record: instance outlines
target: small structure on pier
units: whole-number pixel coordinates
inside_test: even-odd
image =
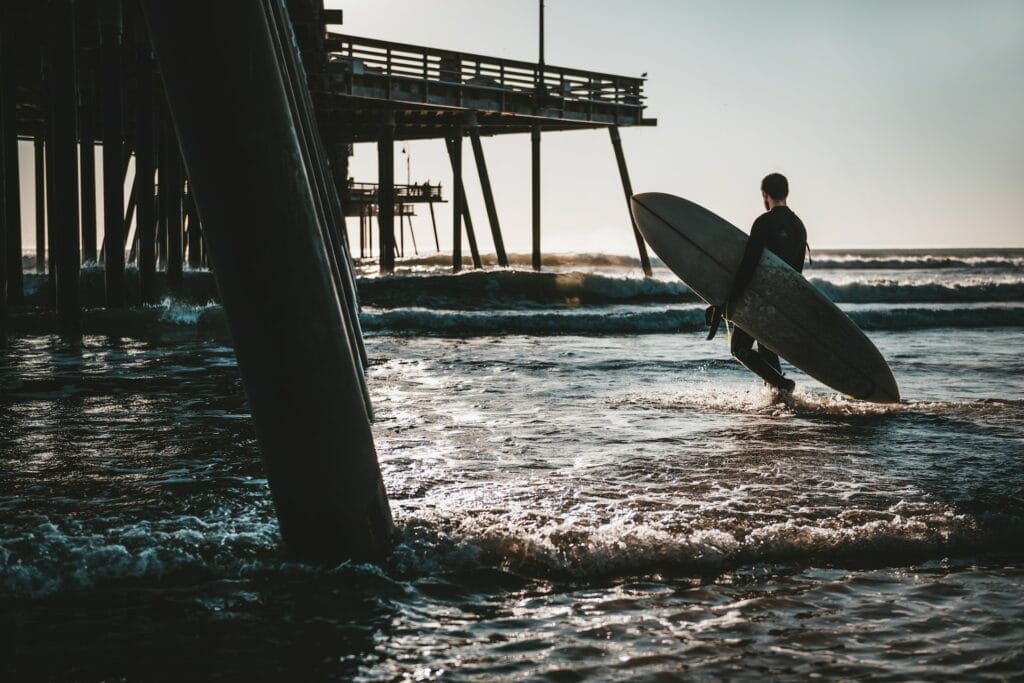
[[[393,215],[399,218],[399,236],[397,241],[393,241],[392,247],[399,258],[405,256],[404,242],[407,225],[414,252],[419,254],[411,219],[416,213],[416,206],[425,204],[429,207],[433,233],[435,249],[440,251],[434,204],[444,202],[441,185],[425,182],[420,184],[394,184],[393,196],[394,202]],[[359,217],[359,246],[360,258],[368,258],[372,252],[373,244],[371,218],[380,216],[380,207],[381,195],[379,183],[361,183],[348,180],[341,194],[345,217]]]

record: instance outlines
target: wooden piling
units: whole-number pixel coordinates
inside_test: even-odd
[[[23,297],[23,281],[20,186],[20,170],[18,148],[17,77],[14,48],[9,33],[0,42],[0,58],[4,63],[0,75],[0,87],[4,92],[0,95],[3,112],[0,116],[3,120],[1,145],[5,148],[5,165],[2,182],[5,188],[4,214],[6,249],[3,278],[6,285],[6,301],[13,305],[21,304]],[[11,26],[4,26],[0,32],[10,32]]]
[[[82,263],[97,263],[97,214],[95,156],[94,105],[94,96],[90,73],[79,86],[79,104],[78,115],[79,133],[78,137],[80,196],[80,217],[81,225]]]
[[[531,132],[532,187],[532,266],[535,271],[541,271],[541,131],[539,127],[535,127]]]
[[[462,177],[462,134],[447,140],[449,156],[452,162],[453,176],[453,184],[461,200],[460,202],[467,240],[470,247],[472,261],[475,269],[482,269],[482,263],[476,239],[473,225],[466,197],[464,183]],[[458,157],[458,172],[456,176],[456,153]],[[461,243],[460,245],[460,260],[461,258]]]
[[[6,39],[4,27],[0,25],[0,346],[6,345],[8,338],[7,324],[8,292],[7,272],[8,254],[7,195],[8,153],[6,141],[11,124],[9,120],[9,110],[7,103],[9,95],[5,84],[10,66],[7,60]]]
[[[34,142],[35,207],[36,211],[35,237],[36,257],[35,270],[37,274],[44,274],[46,270],[46,227],[47,223],[46,210],[46,159],[45,142],[42,134],[37,133]]]
[[[482,190],[496,254],[498,265],[504,267],[509,265],[498,218],[490,180],[483,151],[478,127],[474,126],[470,128],[470,137]]]
[[[185,206],[187,230],[188,256],[188,264],[191,269],[200,269],[203,265],[203,243],[201,226],[195,205],[194,196],[190,189],[186,195]]]
[[[453,196],[452,203],[453,226],[452,247],[452,262],[453,272],[458,273],[462,268],[462,227],[465,199],[463,185],[461,181],[462,175],[462,145],[463,131],[462,126],[457,126],[447,141],[453,175],[452,192]]]
[[[184,181],[182,165],[178,142],[172,122],[168,120],[164,127],[165,163],[161,170],[161,206],[165,216],[166,244],[166,274],[168,291],[180,295],[183,285],[183,223],[182,200]]]
[[[378,559],[389,549],[392,524],[364,404],[320,226],[314,198],[266,16],[260,3],[210,3],[203,0],[143,0],[143,6],[207,241],[209,255],[223,301],[285,542],[299,557],[326,562]],[[279,239],[283,226],[288,226],[288,240]]]
[[[428,204],[430,212],[434,237],[435,241],[435,246],[436,252],[440,253],[439,240],[435,212],[434,210],[433,201],[429,201]]]
[[[103,163],[104,231],[105,304],[109,308],[120,308],[126,306],[125,275],[125,244],[127,228],[124,218],[124,175],[127,164],[125,160],[123,98],[122,53],[123,34],[121,4],[120,0],[101,0],[101,32],[100,39],[103,110],[103,142],[102,159]]]
[[[80,258],[78,233],[77,122],[75,17],[72,0],[54,0],[50,4],[48,59],[49,73],[50,162],[48,171],[49,185],[48,200],[51,249],[54,267],[54,290],[59,332],[66,337],[75,338],[81,335],[79,286]]]
[[[631,209],[630,204],[633,192],[627,166],[625,160],[618,126],[610,126],[609,131],[626,200],[627,212],[630,217],[631,223],[639,254],[642,268],[646,277],[652,277],[652,272],[650,261],[644,240],[639,230]]]
[[[394,209],[395,205],[394,178],[394,116],[389,116],[381,125],[378,146],[378,208],[379,248],[379,273],[388,274],[394,271],[395,255]]]
[[[137,65],[137,91],[135,97],[135,129],[134,142],[136,153],[135,165],[136,209],[136,232],[138,236],[138,264],[140,287],[140,298],[142,303],[154,303],[156,299],[156,208],[154,180],[155,170],[155,155],[153,61],[149,43],[141,37],[136,45]]]

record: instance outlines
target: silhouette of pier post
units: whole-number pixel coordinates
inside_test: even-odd
[[[136,89],[134,106],[135,118],[134,144],[135,150],[135,174],[137,254],[141,303],[155,303],[157,295],[156,273],[157,265],[156,241],[157,209],[155,193],[156,147],[154,120],[154,67],[151,48],[142,31],[137,31],[136,53],[137,57],[136,72]]]
[[[630,207],[633,191],[627,165],[626,164],[618,126],[609,126],[609,133],[615,154],[626,201],[628,215],[629,214],[641,262],[641,266],[646,277],[652,277],[652,269],[644,240],[639,230]]]
[[[532,233],[532,266],[535,271],[541,271],[541,131],[540,127],[534,127],[531,133],[531,165]]]
[[[463,160],[463,138],[465,127],[457,126],[453,135],[446,140],[453,171],[453,192],[457,194],[460,199],[461,219],[464,223],[466,236],[470,251],[474,269],[482,269],[482,262],[477,243],[462,176]],[[453,224],[458,224],[453,232],[460,236],[459,255],[460,261],[459,268],[461,268],[461,229],[462,223],[453,219]]]
[[[46,226],[47,222],[46,211],[46,156],[44,135],[43,131],[36,131],[33,143],[34,158],[35,206],[36,211],[35,230],[35,273],[40,274],[45,273],[46,265]]]
[[[378,222],[379,234],[379,269],[382,274],[393,273],[395,264],[395,243],[394,220],[395,195],[394,188],[394,136],[395,126],[393,113],[385,112],[380,127],[380,138],[377,143],[378,149],[378,170],[379,204]]]
[[[478,126],[474,125],[469,128],[471,143],[483,194],[497,260],[499,266],[505,267],[509,265],[498,218],[489,175],[484,155]]]
[[[7,325],[8,285],[7,277],[9,220],[7,216],[7,179],[10,172],[8,165],[7,139],[9,129],[14,128],[16,134],[16,126],[12,126],[9,121],[8,100],[10,96],[6,87],[10,66],[7,60],[5,26],[0,26],[0,346],[7,344]],[[2,9],[0,11],[0,19],[5,19]]]
[[[125,245],[127,226],[124,219],[124,176],[126,165],[124,137],[123,73],[122,58],[123,36],[122,9],[120,0],[103,0],[100,5],[100,65],[103,108],[103,148],[102,152],[103,174],[105,302],[109,308],[120,308],[126,306],[125,275]]]
[[[48,215],[53,289],[57,314],[58,329],[62,335],[73,338],[81,335],[81,317],[79,291],[80,257],[79,242],[77,155],[77,108],[75,12],[71,0],[52,0],[49,9],[49,37],[47,51],[49,142],[50,151],[48,169]]]
[[[312,186],[272,36],[270,11],[265,3],[212,3],[196,0],[171,3],[143,0],[143,6],[172,115],[206,237],[209,255],[228,319],[284,539],[302,557],[326,561],[379,558],[389,547],[392,524],[342,308],[343,295],[335,285]],[[279,239],[281,230],[288,229],[288,240]]]
[[[95,72],[91,65],[84,66],[79,85],[78,131],[79,145],[79,170],[81,215],[82,263],[93,263],[97,261],[97,215],[95,161],[95,139],[94,116],[95,97],[94,86]]]

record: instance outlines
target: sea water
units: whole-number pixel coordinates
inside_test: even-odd
[[[950,680],[1021,677],[1024,665],[1024,251],[819,253],[805,274],[862,325],[890,363],[905,401],[895,406],[853,402],[786,366],[799,388],[782,404],[728,355],[726,335],[704,342],[703,305],[665,269],[644,280],[629,258],[563,257],[539,274],[519,270],[443,275],[438,260],[409,261],[398,275],[360,278],[376,444],[397,527],[396,548],[382,565],[311,566],[284,553],[232,349],[198,334],[134,339],[89,336],[74,346],[51,336],[17,336],[0,358],[0,678],[83,680],[327,678],[366,680],[609,680],[861,678]],[[208,308],[167,301],[163,317],[188,331]]]

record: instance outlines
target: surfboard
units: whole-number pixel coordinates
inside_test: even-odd
[[[743,330],[809,376],[845,395],[869,402],[892,403],[900,400],[898,387],[888,364],[875,346],[855,323],[798,272],[769,250],[765,250],[748,285],[737,301],[729,322]],[[725,301],[744,252],[748,236],[720,216],[686,199],[663,193],[642,193],[632,196],[631,209],[641,234],[666,265],[693,291],[709,304],[719,304]]]

